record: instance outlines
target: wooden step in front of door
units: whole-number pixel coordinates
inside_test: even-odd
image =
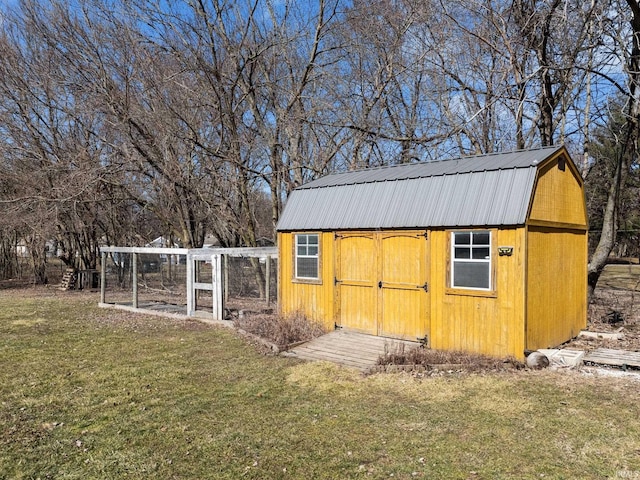
[[[380,356],[404,348],[408,349],[418,347],[420,343],[364,334],[343,329],[339,329],[303,344],[283,354],[285,356],[313,361],[326,361],[366,371],[375,366]]]

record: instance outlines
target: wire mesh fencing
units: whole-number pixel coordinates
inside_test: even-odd
[[[270,257],[259,258],[255,257],[233,257],[225,257],[226,266],[223,262],[223,269],[225,269],[225,281],[223,285],[226,307],[232,313],[249,310],[261,312],[272,308],[277,301],[277,259]]]
[[[156,249],[144,248],[142,253],[130,248],[109,247],[103,256],[104,270],[101,274],[105,284],[102,288],[104,303],[124,305],[142,309],[165,310],[174,313],[188,313],[190,293],[192,297],[194,311],[213,311],[213,284],[221,281],[224,301],[224,316],[228,318],[246,310],[262,312],[272,309],[277,301],[277,259],[267,255],[238,255],[238,249],[234,249],[232,254],[225,254],[223,248],[215,251],[222,256],[222,271],[216,272],[212,265],[211,256],[200,251],[179,249]]]
[[[186,265],[187,256],[178,254],[148,253],[135,255],[128,252],[114,252],[107,256],[105,268],[106,292],[109,303],[122,303],[132,302],[132,298],[134,286],[134,274],[136,279],[138,307],[148,303],[168,303],[186,306],[187,264]],[[132,264],[136,257],[136,265]]]

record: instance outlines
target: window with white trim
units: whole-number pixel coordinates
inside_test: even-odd
[[[295,234],[295,277],[301,279],[319,280],[319,234]]]
[[[491,231],[460,231],[451,233],[451,288],[458,288],[482,290],[492,290],[492,278]]]

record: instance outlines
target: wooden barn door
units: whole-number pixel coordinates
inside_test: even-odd
[[[338,325],[371,334],[377,335],[377,294],[376,283],[377,269],[374,233],[355,234],[347,233],[336,235],[336,248],[337,256],[336,275],[337,297],[339,316]]]
[[[428,241],[425,232],[405,231],[393,232],[345,233],[336,235],[336,276],[338,311],[338,325],[371,334],[413,340],[424,337],[429,330],[428,263]]]
[[[413,340],[424,337],[428,333],[429,323],[428,262],[428,241],[424,232],[387,232],[380,234],[379,240],[381,263],[379,287],[379,293],[380,315],[378,327],[378,335],[402,338]]]

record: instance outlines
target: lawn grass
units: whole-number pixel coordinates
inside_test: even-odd
[[[0,479],[278,479],[419,478],[442,479],[573,479],[640,478],[640,410],[637,381],[560,373],[531,371],[418,378],[405,374],[362,376],[355,371],[324,363],[303,363],[292,359],[262,355],[231,331],[194,322],[164,319],[96,308],[97,298],[71,293],[48,295],[42,290],[0,292]]]

